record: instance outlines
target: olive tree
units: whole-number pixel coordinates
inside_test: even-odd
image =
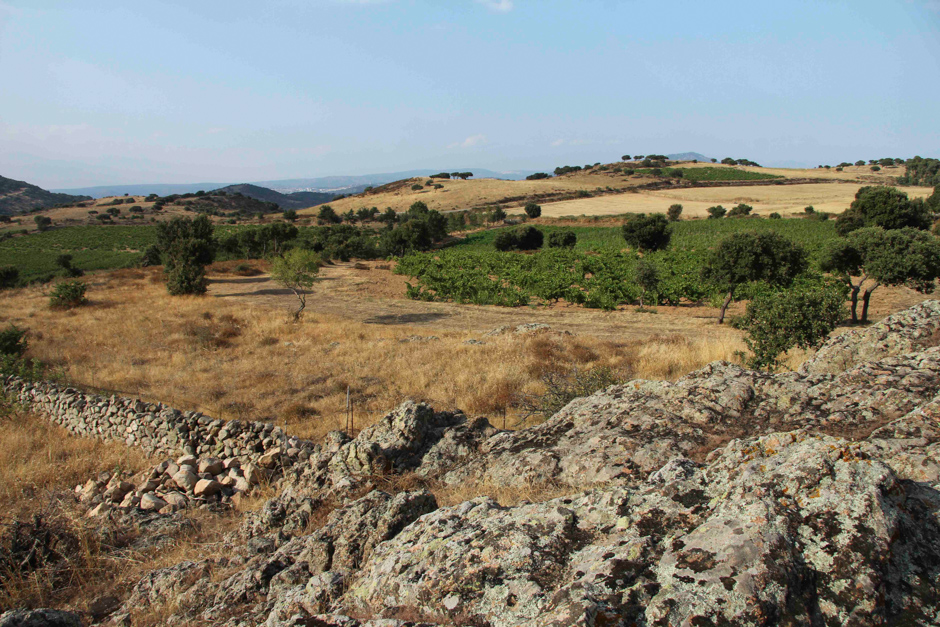
[[[638,214],[628,219],[622,227],[622,233],[627,245],[639,251],[648,252],[660,250],[667,247],[671,238],[671,228],[665,215],[661,214],[653,214],[648,216],[644,214]]]
[[[298,309],[292,313],[292,318],[295,322],[301,319],[306,303],[306,290],[313,285],[322,263],[320,257],[312,251],[294,247],[282,256],[274,259],[271,270],[271,277],[280,284],[294,293],[298,300]]]
[[[783,236],[773,232],[762,233],[744,232],[733,234],[721,241],[710,254],[701,273],[704,281],[727,293],[720,310],[719,324],[723,323],[727,309],[733,299],[737,288],[750,282],[761,281],[777,287],[787,287],[807,266],[806,253],[802,248]]]
[[[881,285],[893,286],[905,285],[922,293],[932,293],[935,288],[935,281],[940,275],[940,241],[929,233],[913,228],[886,230],[878,226],[855,230],[844,239],[834,242],[825,250],[820,262],[821,269],[836,275],[848,286],[851,298],[851,318],[853,323],[858,323],[857,307],[860,294],[863,302],[861,322],[867,322],[871,295]]]
[[[888,230],[906,228],[927,229],[930,224],[930,213],[927,203],[919,199],[911,200],[906,193],[895,188],[884,186],[867,186],[859,189],[850,207],[837,218],[836,227],[839,234],[844,236],[857,229],[868,227],[881,227]]]

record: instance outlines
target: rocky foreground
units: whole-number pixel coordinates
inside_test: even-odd
[[[833,339],[797,372],[771,375],[717,362],[676,382],[633,381],[575,401],[539,427],[516,432],[501,432],[483,420],[407,402],[353,439],[335,431],[304,460],[284,468],[278,495],[244,520],[225,557],[180,563],[145,576],[104,624],[122,625],[149,614],[170,625],[389,627],[412,625],[535,626],[940,625],[940,301],[929,301],[868,328]],[[566,497],[505,507],[484,495],[451,507],[440,507],[433,493],[443,488],[485,495],[509,487],[567,493]],[[23,613],[0,618],[0,625],[26,625]]]

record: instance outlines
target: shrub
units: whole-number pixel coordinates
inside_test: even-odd
[[[87,284],[82,281],[66,281],[58,284],[54,287],[50,297],[50,307],[57,309],[70,309],[85,304],[87,300],[86,296]]]
[[[565,373],[553,369],[539,377],[546,391],[540,395],[524,396],[520,401],[520,405],[527,415],[541,415],[547,418],[552,416],[574,399],[590,395],[613,385],[624,382],[627,378],[624,373],[617,372],[607,367],[598,367],[589,369],[573,368]]]
[[[414,191],[419,191],[423,189],[424,187],[423,185],[419,184],[415,184],[411,186],[411,190]]]
[[[525,204],[524,210],[526,214],[529,218],[536,218],[540,217],[541,213],[541,206],[533,202]]]
[[[330,205],[324,205],[319,210],[317,218],[319,224],[338,224],[342,222],[342,219]]]
[[[719,219],[725,216],[727,210],[723,206],[719,205],[718,206],[708,207],[707,211],[709,215],[709,219]]]
[[[19,328],[12,324],[0,332],[0,355],[16,357],[21,357],[27,349],[26,330]]]
[[[749,303],[744,316],[735,321],[733,325],[746,331],[745,342],[754,354],[748,363],[751,367],[774,370],[780,365],[779,357],[792,348],[810,349],[818,347],[844,318],[846,289],[841,285],[830,282],[819,286],[799,287],[780,292],[764,292],[754,297]]]
[[[674,222],[679,220],[681,215],[683,211],[683,206],[677,203],[670,206],[667,211],[667,216],[668,220]]]
[[[782,219],[782,215],[776,212],[774,212],[769,215],[769,219],[772,219],[777,220]]]
[[[298,219],[298,215],[296,211],[292,209],[290,209],[283,212],[282,217],[286,220],[292,222],[296,221]]]
[[[544,236],[542,232],[533,226],[527,226],[521,228],[499,232],[494,238],[494,247],[498,250],[502,251],[519,250],[535,250],[542,247],[544,240]]]
[[[881,170],[881,167],[877,165],[874,165],[870,167],[871,171],[876,172]]]
[[[815,213],[815,210],[813,206],[806,206],[804,209],[804,213],[809,215]]]
[[[622,227],[623,236],[627,244],[637,250],[646,252],[660,250],[668,246],[671,236],[671,229],[664,214],[654,214],[647,216],[643,214],[638,214],[628,219]]]
[[[33,217],[36,224],[37,228],[40,232],[47,230],[52,224],[52,219],[46,216],[40,216],[38,215]]]
[[[18,283],[19,279],[19,269],[13,266],[0,266],[0,289],[7,289],[15,287]]]
[[[643,293],[651,295],[652,304],[658,304],[658,293],[660,282],[660,276],[658,268],[655,263],[646,259],[641,259],[637,264],[635,270],[635,279],[637,284],[641,289],[639,300],[640,307],[643,307]]]
[[[569,249],[574,248],[577,242],[577,236],[572,230],[562,230],[560,231],[555,231],[549,234],[547,242],[547,246],[550,248],[565,248]]]
[[[532,174],[526,177],[526,180],[539,180],[551,178],[551,174],[540,172]]]
[[[753,209],[753,207],[744,203],[740,203],[731,209],[727,214],[728,217],[744,217],[749,215]]]
[[[506,219],[507,215],[505,211],[500,207],[497,206],[488,214],[487,221],[493,223],[502,221]]]

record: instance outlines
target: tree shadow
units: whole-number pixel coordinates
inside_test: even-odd
[[[392,325],[420,324],[432,322],[444,318],[451,317],[451,314],[443,313],[427,313],[394,314],[380,315],[362,321],[367,324]]]
[[[294,293],[290,290],[285,288],[273,288],[271,289],[262,289],[249,292],[219,294],[214,296],[217,298],[250,296],[263,296],[267,295],[274,296],[292,295]]]

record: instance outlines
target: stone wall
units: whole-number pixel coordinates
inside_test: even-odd
[[[289,436],[273,424],[248,421],[214,419],[199,412],[181,411],[162,404],[114,396],[106,397],[51,383],[26,381],[18,377],[0,378],[3,393],[11,399],[48,418],[76,435],[123,442],[128,445],[140,447],[150,454],[175,456],[179,454],[226,459],[237,459],[244,463],[258,463],[264,457],[266,466],[288,464],[308,458],[314,447],[312,442]]]

